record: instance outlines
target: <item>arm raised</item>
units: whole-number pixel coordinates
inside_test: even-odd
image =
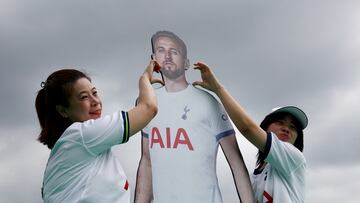
[[[157,113],[157,102],[155,93],[153,88],[150,84],[157,82],[162,83],[162,81],[158,79],[153,78],[154,67],[159,66],[155,61],[151,61],[147,67],[144,72],[140,77],[139,82],[139,95],[137,105],[128,112],[129,116],[130,130],[130,137],[146,126]]]
[[[264,151],[266,143],[266,132],[259,127],[251,118],[242,107],[231,95],[225,88],[217,79],[213,73],[205,63],[199,62],[195,64],[195,69],[200,70],[202,79],[202,81],[195,81],[192,85],[198,85],[204,88],[214,92],[219,98],[230,117],[237,128],[245,137],[247,139],[256,147],[261,151]]]

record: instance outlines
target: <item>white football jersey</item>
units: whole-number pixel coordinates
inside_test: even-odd
[[[215,98],[208,93],[202,90],[189,85],[185,90],[177,92],[167,92],[164,87],[160,89],[156,90],[158,105],[158,114],[143,131],[143,135],[149,139],[149,146],[152,169],[152,176],[154,203],[164,203],[189,202],[196,203],[213,202],[217,203],[222,201],[216,173],[216,161],[219,143],[220,139],[226,136],[236,134],[223,108]]]
[[[291,144],[283,141],[279,140],[275,134],[269,133],[267,136],[267,141],[265,149],[265,155],[267,155],[265,160],[267,163],[265,167],[262,171],[255,170],[252,176],[252,184],[255,195],[255,199],[257,203],[281,202],[286,203],[300,203],[304,202],[305,196],[305,178],[306,162],[303,153]]]
[[[44,202],[58,203],[69,202],[106,203],[110,202],[125,203],[130,202],[130,197],[129,184],[121,165],[111,151],[111,146],[127,142],[129,138],[129,125],[127,113],[118,111],[110,116],[105,116],[95,120],[92,119],[84,122],[77,122],[68,127],[56,143],[51,151],[44,176],[43,185],[43,198]]]

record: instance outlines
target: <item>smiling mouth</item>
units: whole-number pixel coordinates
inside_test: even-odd
[[[97,110],[99,111],[90,112],[91,115],[100,116],[101,116],[101,110]]]

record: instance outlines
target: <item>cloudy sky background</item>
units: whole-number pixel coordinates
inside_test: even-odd
[[[0,115],[0,202],[41,202],[40,191],[44,169],[50,151],[35,140],[40,130],[34,106],[35,97],[41,83],[52,72],[63,67],[76,67],[89,73],[102,96],[105,114],[121,109],[130,110],[138,93],[137,85],[139,76],[150,60],[150,36],[158,30],[169,30],[175,32],[187,43],[190,62],[201,60],[210,65],[218,77],[254,119],[258,122],[274,107],[290,104],[300,106],[308,115],[310,122],[305,132],[305,155],[308,163],[306,194],[306,202],[340,202],[349,203],[356,202],[360,180],[360,139],[356,129],[360,120],[360,1],[324,1],[264,1],[256,0],[242,1],[236,0],[218,1],[200,0],[196,1],[134,0],[66,0],[58,1],[36,0],[1,0],[0,5],[0,90],[1,96]],[[115,147],[114,151],[124,167],[134,191],[136,171],[140,155],[140,135],[135,135],[128,144]],[[218,175],[224,202],[238,202],[230,170],[219,149]],[[238,140],[249,171],[254,169],[256,150],[238,132]],[[199,73],[190,69],[187,73],[190,82],[200,78]]]

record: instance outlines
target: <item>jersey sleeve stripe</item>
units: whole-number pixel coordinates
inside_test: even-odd
[[[235,133],[234,129],[230,129],[232,130],[225,131],[217,135],[216,136],[217,141],[218,141],[223,138],[230,135],[235,134]]]
[[[265,159],[268,155],[270,151],[272,140],[272,134],[269,132],[267,135],[266,146],[265,144],[264,154]]]
[[[141,135],[146,138],[149,138],[149,135],[143,131],[141,131]]]
[[[122,111],[123,122],[124,130],[122,143],[126,143],[129,139],[130,130],[130,126],[128,116],[128,112],[126,112]]]

